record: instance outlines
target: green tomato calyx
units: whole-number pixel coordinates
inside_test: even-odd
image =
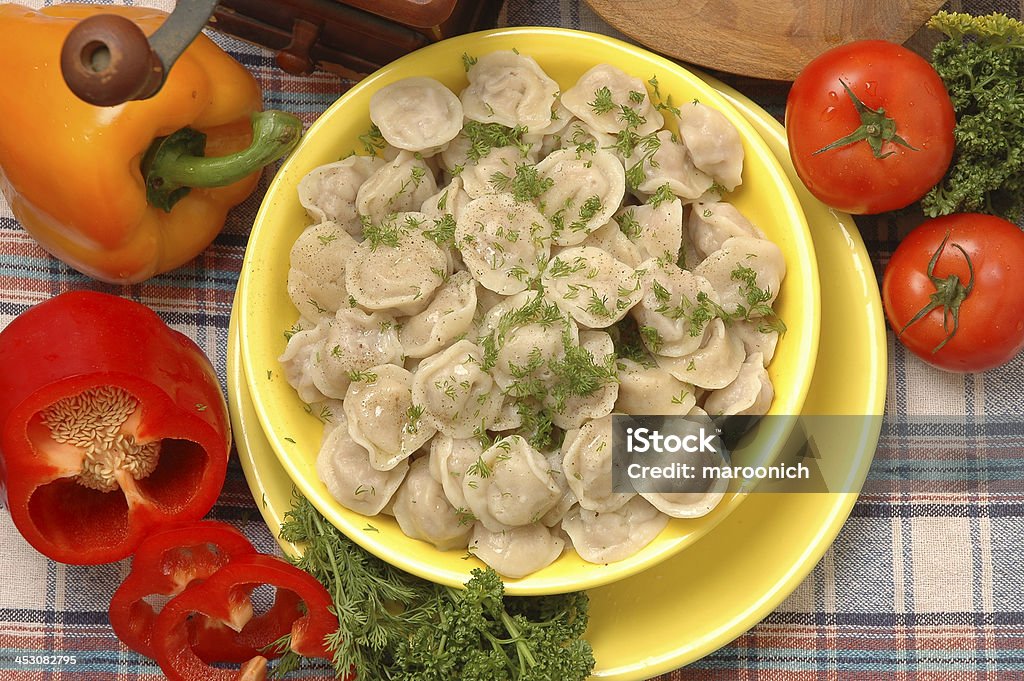
[[[840,79],[841,84],[861,118],[861,125],[850,134],[837,140],[814,152],[814,155],[861,141],[867,141],[876,159],[883,159],[895,153],[895,151],[881,152],[884,142],[893,142],[914,151],[919,151],[896,133],[897,125],[895,120],[887,115],[884,108],[872,109],[863,103],[844,81]]]
[[[956,274],[951,274],[945,278],[939,278],[934,275],[935,266],[948,241],[950,235],[948,231],[941,243],[930,259],[927,269],[927,275],[937,290],[930,295],[930,302],[926,305],[900,329],[898,336],[902,336],[905,330],[934,310],[941,307],[943,311],[943,328],[947,336],[930,351],[935,354],[953,338],[958,330],[960,306],[973,290],[975,274],[970,255],[957,243],[950,244],[964,255],[970,274],[969,281],[964,285]]]

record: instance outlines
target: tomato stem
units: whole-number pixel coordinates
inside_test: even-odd
[[[927,268],[927,275],[937,290],[930,295],[930,302],[924,307],[900,329],[898,336],[902,336],[906,329],[939,307],[943,308],[943,329],[948,335],[930,351],[935,354],[953,338],[958,330],[960,306],[972,291],[975,280],[975,274],[972,261],[966,250],[956,243],[950,244],[964,255],[970,274],[970,278],[966,285],[961,283],[960,278],[955,274],[951,274],[942,280],[934,275],[935,266],[949,239],[951,233],[947,232],[937,250],[933,253]],[[952,329],[949,327],[952,318]]]
[[[872,150],[874,157],[878,159],[882,159],[896,153],[892,151],[882,154],[883,143],[891,141],[914,151],[920,151],[896,133],[896,121],[887,115],[884,108],[872,109],[862,102],[844,81],[840,79],[840,83],[849,97],[861,119],[861,125],[850,134],[835,141],[816,151],[811,155],[816,155],[833,149],[855,143],[863,140],[867,141]]]

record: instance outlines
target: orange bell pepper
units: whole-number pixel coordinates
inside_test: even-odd
[[[80,19],[102,12],[124,15],[150,34],[166,19],[166,13],[146,8],[103,5],[57,5],[37,12],[16,4],[2,4],[0,14],[0,79],[5,85],[0,104],[0,185],[17,219],[43,248],[84,274],[111,283],[136,283],[184,264],[206,248],[223,227],[227,212],[255,190],[262,167],[289,152],[302,134],[301,120],[280,112],[262,112],[262,93],[252,74],[207,38],[200,34],[175,63],[160,91],[152,98],[101,108],[79,100],[65,84],[60,69],[60,51],[67,35]]]

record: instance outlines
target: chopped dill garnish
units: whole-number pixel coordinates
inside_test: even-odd
[[[423,236],[443,247],[453,244],[457,224],[453,214],[447,213],[441,217],[433,220],[433,228],[421,232]]]
[[[591,288],[590,296],[587,302],[585,309],[588,313],[596,317],[609,318],[613,317],[613,313],[608,306],[608,300],[606,296],[599,296],[597,292]]]
[[[753,317],[759,317],[763,319],[758,329],[762,332],[775,331],[781,334],[786,331],[786,326],[769,303],[772,298],[772,292],[768,288],[762,289],[757,285],[757,273],[750,267],[740,264],[731,273],[731,279],[741,283],[739,292],[746,302],[746,306],[740,304],[732,315],[733,318],[749,320]]]
[[[549,177],[541,177],[537,170],[536,166],[528,163],[516,164],[515,174],[511,177],[499,171],[493,174],[490,179],[490,183],[498,192],[510,192],[518,202],[526,202],[535,200],[554,186],[554,179]]]
[[[652,98],[652,102],[657,110],[662,111],[666,111],[677,116],[681,114],[680,109],[672,104],[672,99],[670,94],[666,99],[661,94],[658,81],[656,75],[651,77],[648,82],[654,90],[654,94]]]
[[[580,397],[589,395],[603,387],[618,380],[614,354],[609,355],[604,362],[599,363],[590,351],[583,347],[574,344],[566,339],[563,358],[552,360],[548,365],[556,381],[549,391],[554,403],[554,409],[559,412],[564,411],[566,399],[573,396]]]
[[[402,429],[404,433],[411,434],[418,433],[420,420],[424,412],[424,406],[412,404],[406,412],[406,418],[407,420]]]
[[[646,179],[646,173],[645,166],[658,167],[658,164],[654,157],[659,150],[662,142],[658,137],[656,131],[638,138],[637,145],[640,149],[640,158],[627,168],[625,173],[627,185],[630,189],[637,189]]]
[[[347,372],[348,379],[352,382],[360,382],[373,383],[377,381],[378,377],[376,373],[365,370],[351,370]]]
[[[476,461],[469,466],[466,471],[466,475],[471,475],[482,478],[487,478],[491,476],[493,471],[489,465],[484,461],[482,456],[479,456]]]
[[[658,330],[651,326],[644,325],[639,327],[639,333],[644,343],[651,352],[656,354],[660,351],[664,344],[664,340]]]
[[[603,208],[600,196],[594,195],[587,198],[580,207],[578,219],[570,223],[569,227],[571,231],[577,232],[585,229],[589,223]]]
[[[581,158],[584,152],[592,154],[596,154],[597,150],[596,140],[592,138],[588,139],[589,135],[582,127],[574,126],[572,134],[569,141],[575,146],[576,158]]]
[[[465,71],[467,72],[478,62],[478,58],[470,55],[464,52],[462,55],[462,61]]]
[[[525,127],[519,126],[512,128],[496,123],[483,123],[476,121],[467,121],[462,132],[470,141],[470,147],[467,153],[468,160],[476,162],[487,156],[490,151],[495,148],[510,146],[516,146],[524,157],[528,153],[530,145],[523,142],[523,135],[528,131]]]
[[[557,255],[550,260],[546,272],[549,277],[556,278],[563,278],[580,271],[587,266],[587,261],[583,258],[579,256],[575,257],[570,264]]]
[[[644,343],[638,324],[632,316],[627,316],[607,329],[612,338],[617,358],[630,360],[647,367],[655,366],[655,362]]]
[[[645,202],[655,208],[666,202],[670,202],[676,199],[675,193],[673,193],[669,184],[665,183],[658,187],[655,193],[650,196]]]
[[[635,215],[635,209],[629,208],[614,216],[614,219],[622,233],[630,239],[635,241],[642,234],[642,226]]]
[[[612,98],[612,92],[606,85],[595,91],[595,98],[593,102],[589,102],[589,105],[596,115],[601,115],[613,110],[616,106]]]
[[[370,128],[366,133],[359,135],[358,139],[362,145],[366,154],[373,156],[377,154],[377,152],[386,148],[387,144],[380,130],[375,124],[371,124]]]
[[[396,249],[400,244],[401,237],[404,235],[403,230],[395,221],[396,216],[392,214],[376,225],[366,216],[360,216],[363,223],[363,239],[370,244],[371,250],[375,250],[381,246],[387,246]]]

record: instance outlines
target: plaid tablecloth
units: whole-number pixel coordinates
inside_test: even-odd
[[[945,679],[1024,679],[1024,498],[1018,461],[1024,442],[1024,355],[1004,368],[981,375],[952,375],[933,370],[903,351],[890,336],[886,422],[867,488],[831,550],[794,594],[760,624],[717,652],[660,679],[800,679],[894,679],[927,681]],[[4,512],[0,514],[0,681],[160,679],[156,665],[124,649],[110,631],[106,614],[109,597],[128,570],[128,562],[92,567],[67,566],[46,560],[26,545]],[[195,263],[137,286],[117,287],[99,284],[72,271],[34,245],[0,198],[0,328],[33,304],[70,289],[104,290],[143,302],[200,344],[225,380],[228,315],[249,229],[263,193],[259,191],[232,213],[221,236]],[[294,111],[309,124],[343,91],[343,82],[326,73],[298,79],[278,71],[268,53],[219,34],[214,38],[253,71],[265,89],[266,106]],[[970,491],[947,494],[917,491],[901,474],[901,464],[936,445],[935,433],[918,421],[947,420],[948,467],[932,462],[931,475],[954,476],[958,462],[984,460],[988,451],[1000,451],[1010,462],[993,474],[1002,486],[974,485]],[[508,0],[501,20],[510,25],[543,24],[580,28],[617,35],[578,0]],[[277,548],[256,509],[237,461],[233,459],[224,491],[211,516],[238,525],[263,551]],[[879,273],[908,224],[889,218],[859,223]],[[775,114],[781,116],[784,92],[752,85],[745,92]],[[1024,7],[1018,0],[962,3],[975,12],[1000,10],[1020,17]],[[74,656],[74,664],[31,664],[31,655]],[[16,96],[16,86],[0,74],[0,97]],[[172,0],[123,1],[171,9]]]

